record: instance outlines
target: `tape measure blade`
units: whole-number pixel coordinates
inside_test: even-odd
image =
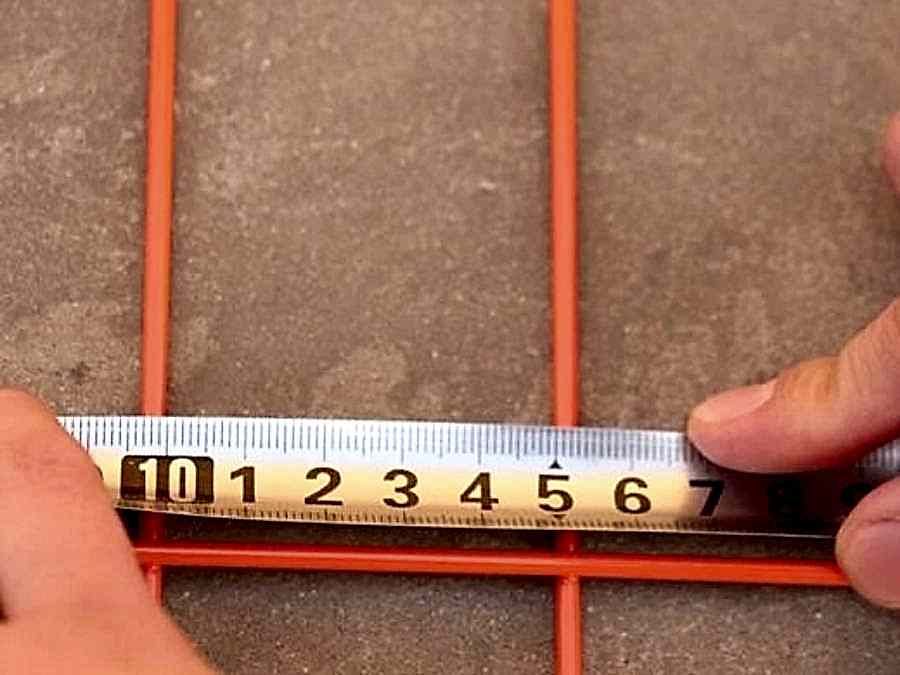
[[[819,536],[832,534],[855,503],[872,488],[900,473],[900,442],[889,443],[847,470],[788,476],[756,476],[727,471],[708,462],[679,432],[612,428],[563,428],[521,425],[367,420],[201,417],[82,417],[60,417],[61,425],[85,446],[103,475],[117,505],[124,508],[250,519],[430,526],[693,532]]]

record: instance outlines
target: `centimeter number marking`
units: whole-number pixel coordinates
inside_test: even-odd
[[[643,530],[817,536],[832,535],[853,506],[873,488],[900,473],[900,439],[880,448],[855,466],[840,470],[779,476],[757,476],[727,471],[706,461],[679,432],[602,428],[567,428],[498,424],[467,424],[399,421],[201,417],[131,417],[85,416],[59,418],[63,426],[86,448],[99,469],[116,505],[121,508],[251,519],[399,525],[606,530]]]

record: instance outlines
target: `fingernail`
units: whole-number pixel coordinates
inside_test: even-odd
[[[856,590],[871,601],[884,606],[893,607],[900,607],[900,523],[893,521],[884,521],[875,524],[858,526],[844,536],[839,537],[838,556],[842,567]]]
[[[713,397],[698,406],[693,412],[694,417],[708,423],[723,423],[745,415],[757,409],[771,398],[775,390],[775,379],[764,384],[745,387],[724,392]]]

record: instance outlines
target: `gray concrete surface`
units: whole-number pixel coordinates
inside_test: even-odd
[[[222,2],[183,1],[179,66],[177,211],[172,408],[177,413],[300,414],[533,421],[547,419],[547,248],[544,11],[543,2]],[[585,423],[679,428],[690,405],[712,390],[757,379],[796,359],[832,350],[900,291],[900,210],[877,171],[878,134],[889,112],[900,108],[900,7],[889,1],[734,2],[581,2],[581,102]],[[142,2],[70,3],[6,0],[0,33],[0,379],[33,388],[63,412],[130,412],[136,410],[145,20]],[[552,667],[551,592],[543,581],[186,572],[168,575],[167,604],[191,636],[225,671],[237,673],[545,673]],[[592,582],[585,591],[585,640],[589,673],[896,673],[900,668],[897,619],[839,591]],[[171,535],[310,541],[514,546],[545,544],[546,535],[267,526],[172,519]],[[589,548],[826,556],[826,544],[598,535],[587,538]]]

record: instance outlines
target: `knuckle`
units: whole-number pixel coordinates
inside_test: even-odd
[[[882,149],[881,163],[884,170],[892,182],[895,189],[900,193],[900,113],[896,113],[892,118],[888,124]]]
[[[51,412],[41,401],[22,391],[14,389],[2,389],[0,393],[0,469],[30,484],[40,481],[53,480],[68,480],[87,475],[91,470],[91,461],[83,450],[61,427]]]
[[[27,439],[23,442],[0,441],[0,465],[6,469],[10,478],[19,479],[24,485],[47,484],[65,484],[76,485],[85,477],[89,475],[89,467],[87,455],[74,444],[66,442],[44,442]]]
[[[45,409],[42,403],[36,398],[27,392],[23,390],[15,388],[0,388],[0,416],[7,410],[29,410],[27,409],[41,410]]]
[[[873,348],[877,350],[879,359],[888,370],[888,374],[900,381],[900,298],[896,298],[886,309],[876,323],[876,327]]]
[[[0,394],[0,439],[17,439],[25,434],[29,434],[34,430],[56,423],[55,418],[43,402],[24,391],[16,389],[1,389]]]
[[[900,299],[896,299],[883,311],[879,317],[848,342],[841,354],[842,383],[849,388],[848,393],[857,396],[871,395],[878,390],[900,390]]]
[[[19,443],[24,438],[30,437],[52,425],[56,427],[56,420],[43,403],[26,392],[15,389],[2,389],[0,393],[0,441],[14,443]]]
[[[818,403],[833,399],[839,385],[836,366],[837,362],[834,357],[822,357],[803,362],[782,372],[779,378],[778,386],[781,391],[795,401],[812,401]]]
[[[884,313],[885,328],[888,340],[891,341],[895,350],[900,351],[900,296],[892,301]]]

